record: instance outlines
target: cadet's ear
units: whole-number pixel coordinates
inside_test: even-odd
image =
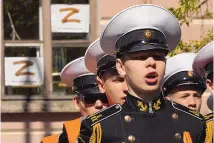
[[[208,91],[212,92],[213,90],[213,84],[211,80],[209,79],[207,79],[206,82],[206,86],[208,90]]]
[[[116,62],[116,66],[117,72],[120,74],[118,75],[125,76],[126,74],[125,70],[124,65],[121,59],[117,59]]]
[[[168,100],[170,100],[172,99],[168,96],[163,97]]]
[[[73,100],[75,107],[77,111],[80,111],[80,104],[79,106],[80,101],[80,97],[75,96]]]
[[[101,93],[105,93],[104,82],[104,81],[97,76],[97,82],[99,89]]]

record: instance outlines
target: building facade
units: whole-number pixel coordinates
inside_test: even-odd
[[[22,143],[39,143],[43,137],[55,133],[59,133],[62,129],[62,125],[64,121],[73,119],[80,116],[75,108],[72,100],[73,94],[70,88],[65,86],[60,80],[59,74],[61,70],[67,63],[76,58],[83,56],[89,44],[99,37],[105,26],[112,17],[120,11],[130,6],[138,4],[155,4],[167,8],[175,8],[179,6],[179,0],[173,0],[169,1],[163,0],[75,0],[29,0],[25,1],[21,0],[0,0],[0,24],[1,66],[1,107],[2,111],[1,116],[1,138],[3,143],[19,142]],[[182,24],[182,40],[186,41],[195,40],[200,40],[209,30],[213,29],[213,19],[202,19],[201,15],[208,11],[213,13],[213,0],[201,1],[202,5],[198,14],[193,15],[194,18],[189,26]],[[25,71],[26,67],[34,66],[42,72],[34,72],[40,75],[40,82],[30,83],[20,83],[24,80],[16,77],[19,75],[35,74],[29,71]],[[58,22],[74,24],[86,20],[81,27],[77,27],[69,32],[62,31],[62,28],[66,29],[66,27],[54,27]],[[57,10],[62,13],[67,13],[62,17],[55,15]],[[36,59],[35,63],[25,62],[30,59]],[[74,16],[82,13],[82,11],[86,12],[78,17]],[[17,65],[18,63],[19,67],[13,68],[11,67]],[[11,72],[17,76],[11,77]],[[29,81],[32,79],[24,79]]]

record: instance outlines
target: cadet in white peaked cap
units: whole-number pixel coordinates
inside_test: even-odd
[[[207,89],[202,96],[202,103],[200,112],[205,116],[207,127],[206,138],[205,142],[213,142],[213,95],[214,90],[213,79],[213,57],[214,41],[212,41],[206,45],[199,51],[194,60],[193,65],[193,70],[195,73],[196,74],[202,76],[206,78],[206,85]]]
[[[63,82],[70,87],[72,87],[73,91],[75,92],[77,96],[75,96],[74,100],[80,112],[81,116],[82,117],[74,120],[66,121],[63,125],[63,132],[60,134],[58,143],[64,143],[75,142],[79,133],[81,120],[85,118],[86,116],[91,115],[107,107],[108,105],[107,97],[104,93],[100,93],[96,80],[96,75],[88,71],[86,67],[85,66],[84,57],[80,57],[80,58],[74,60],[67,64],[62,70],[60,75],[61,77],[62,82]]]
[[[117,71],[115,66],[116,62],[116,58],[107,54],[101,49],[100,44],[100,40],[98,39],[90,45],[87,50],[85,54],[85,64],[88,70],[94,73],[97,73],[97,79],[98,85],[101,91],[101,92],[105,92],[108,98],[109,104],[111,105],[116,103],[120,103],[120,104],[124,103],[126,95],[125,93],[127,90],[126,82],[125,81],[124,77],[120,76]]]
[[[201,96],[205,89],[206,89],[205,82],[204,78],[193,73],[192,66],[193,61],[196,55],[195,53],[182,53],[167,59],[166,69],[165,74],[164,81],[162,89],[163,91],[163,95],[167,97],[167,98],[171,100],[195,111],[199,112],[201,104]]]
[[[181,37],[181,29],[178,21],[172,13],[162,7],[150,4],[142,4],[127,8],[112,18],[106,26],[100,38],[100,45],[104,52],[112,56],[116,56],[116,68],[120,76],[124,76],[127,83],[128,89],[125,103],[121,105],[116,104],[100,112],[88,117],[82,122],[80,135],[77,142],[116,143],[128,142],[143,143],[179,143],[202,142],[204,141],[205,125],[200,114],[193,113],[186,107],[170,101],[164,100],[161,94],[161,85],[164,77],[166,57],[167,53],[175,49],[179,42]]]

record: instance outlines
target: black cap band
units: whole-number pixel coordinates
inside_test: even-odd
[[[165,36],[161,31],[154,29],[136,29],[138,30],[134,30],[122,36],[122,37],[117,40],[116,45],[117,55],[123,54],[127,52],[135,52],[144,50],[155,49],[159,49],[164,50],[168,52],[169,51],[168,49],[167,40]]]
[[[170,77],[164,82],[163,89],[164,96],[168,96],[166,95],[173,89],[178,86],[185,85],[194,85],[199,91],[204,92],[205,88],[206,90],[205,79],[200,76],[193,74],[193,72],[191,71],[181,71],[183,72],[179,72]]]
[[[78,94],[96,94],[100,93],[96,80],[96,75],[86,75],[78,77],[73,80],[73,91]]]
[[[102,74],[107,71],[112,70],[116,70],[115,66],[116,64],[116,58],[112,56],[108,55],[106,55],[100,59],[97,63],[97,74],[100,78]]]

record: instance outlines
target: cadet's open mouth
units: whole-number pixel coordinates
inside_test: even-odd
[[[156,84],[158,80],[158,76],[157,72],[151,72],[146,75],[146,79],[145,79],[147,83],[147,84],[152,85]]]

